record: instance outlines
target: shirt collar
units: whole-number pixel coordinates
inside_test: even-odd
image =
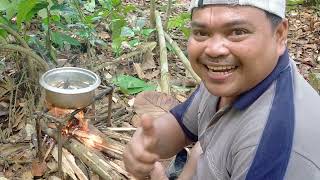
[[[239,110],[243,110],[249,106],[263,94],[269,87],[273,82],[273,81],[277,79],[280,74],[285,70],[290,67],[290,64],[288,50],[286,49],[283,55],[280,56],[277,64],[273,71],[261,82],[256,86],[248,91],[240,95],[237,100],[233,103],[233,107]]]

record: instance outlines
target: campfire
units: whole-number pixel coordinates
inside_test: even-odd
[[[67,107],[62,103],[66,99],[74,99],[69,97],[68,92],[65,93],[64,99],[57,99],[53,98],[55,92],[47,92],[47,108],[37,118],[36,123],[38,146],[38,157],[40,164],[45,161],[49,154],[54,148],[54,142],[56,142],[58,146],[58,169],[59,175],[63,180],[64,176],[63,172],[65,169],[63,160],[64,152],[63,147],[70,151],[74,156],[78,158],[83,162],[94,172],[104,179],[124,179],[129,177],[126,171],[118,165],[109,159],[122,159],[123,145],[116,141],[112,140],[90,123],[90,119],[85,116],[90,115],[95,118],[95,102],[101,98],[108,97],[108,117],[106,123],[109,127],[111,124],[111,111],[113,87],[107,87],[103,92],[96,96],[92,96],[92,94],[88,93],[77,95],[78,98],[82,98],[81,102],[77,98],[77,103],[71,102],[65,102],[71,106]],[[63,85],[63,91],[72,85],[73,89],[77,89],[69,77],[65,78],[67,80],[54,79],[57,75],[50,77],[50,70],[48,74],[43,75],[43,78],[47,76],[60,84],[66,83],[69,85]],[[46,151],[46,153],[43,153],[45,141],[47,141],[48,137],[54,139]],[[77,178],[80,179],[87,179],[82,172],[75,173]],[[88,83],[85,75],[77,74],[76,79],[78,79],[81,75],[84,83]],[[42,84],[47,83],[44,79],[41,85],[46,88],[46,86]],[[92,80],[92,83],[96,83],[97,80]],[[73,92],[70,96],[76,96]],[[45,121],[42,119],[47,119],[50,121]],[[58,96],[61,98],[61,92]],[[86,97],[90,95],[90,99]],[[81,69],[80,73],[83,73]],[[45,136],[42,135],[44,132]],[[60,71],[64,73],[61,69]]]

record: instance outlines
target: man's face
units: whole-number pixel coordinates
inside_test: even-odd
[[[200,77],[209,91],[214,95],[234,99],[239,95],[255,86],[269,75],[277,64],[278,57],[284,53],[286,37],[287,23],[281,23],[276,30],[272,30],[271,25],[264,11],[258,9],[253,7],[247,7],[236,6],[232,7],[222,6],[208,6],[194,10],[191,23],[192,31],[188,44],[188,49],[189,59],[194,70]]]

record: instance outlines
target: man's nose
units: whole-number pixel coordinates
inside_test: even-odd
[[[222,36],[218,35],[215,35],[206,40],[208,41],[206,43],[205,51],[204,51],[207,56],[214,58],[227,56],[229,54],[229,50],[226,46],[226,41]]]

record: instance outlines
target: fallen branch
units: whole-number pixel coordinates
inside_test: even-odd
[[[194,79],[199,83],[201,82],[201,80],[199,76],[194,72],[189,61],[182,51],[179,47],[177,43],[173,40],[172,39],[167,33],[163,33],[165,34],[165,37],[167,41],[173,48],[178,57],[179,57],[186,68],[191,74]]]
[[[6,49],[20,52],[21,53],[22,53],[31,57],[35,60],[35,62],[39,64],[44,71],[45,69],[45,71],[49,69],[49,67],[47,63],[39,56],[37,54],[33,53],[31,49],[28,49],[17,45],[9,44],[5,44],[0,46],[0,49]]]
[[[13,36],[14,36],[15,39],[25,48],[31,49],[30,48],[24,39],[14,30],[8,26],[4,24],[0,24],[0,29],[3,29],[4,30]]]
[[[160,13],[157,11],[155,11],[156,24],[156,28],[158,32],[159,43],[160,47],[160,55],[161,73],[161,77],[160,84],[161,90],[163,93],[170,94],[169,77],[168,67],[167,52],[165,41],[164,33],[161,21]]]
[[[0,29],[3,29],[14,37],[22,46],[22,47],[14,45],[11,44],[11,46],[15,46],[17,47],[11,47],[12,49],[11,50],[19,51],[21,53],[23,53],[27,55],[28,57],[28,63],[30,75],[32,79],[36,77],[35,74],[36,72],[34,67],[32,63],[32,58],[36,60],[42,67],[45,71],[48,70],[48,66],[46,62],[44,60],[34,53],[32,53],[32,49],[31,49],[23,38],[14,30],[8,26],[4,24],[0,24]],[[0,45],[0,49],[10,49],[10,48],[1,46]],[[20,51],[23,48],[28,51]],[[20,50],[16,49],[19,48]],[[28,52],[30,53],[25,53]]]

